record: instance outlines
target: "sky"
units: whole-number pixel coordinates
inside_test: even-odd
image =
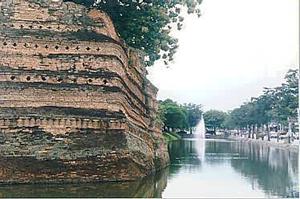
[[[160,61],[148,69],[148,77],[159,90],[158,99],[170,98],[180,103],[189,103],[202,104],[205,111],[212,109],[227,111],[240,106],[244,102],[249,101],[251,97],[259,96],[262,92],[264,87],[273,87],[281,85],[284,81],[285,73],[291,68],[299,68],[299,0],[203,0],[201,7],[202,17],[190,16],[185,17],[185,24],[183,30],[173,32],[174,36],[179,39],[179,48],[175,56],[175,60],[167,67]]]

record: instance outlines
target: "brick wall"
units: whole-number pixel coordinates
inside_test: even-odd
[[[47,0],[0,0],[0,145],[0,183],[60,182],[64,181],[73,182],[129,180],[144,176],[169,164],[167,150],[160,131],[155,121],[157,109],[156,94],[157,90],[146,78],[146,72],[137,52],[123,45],[109,17],[103,12],[96,10],[91,10],[73,3],[67,2]]]

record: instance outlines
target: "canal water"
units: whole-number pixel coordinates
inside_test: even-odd
[[[165,197],[172,198],[227,197],[252,197],[299,197],[298,164],[298,154],[287,150],[278,149],[262,145],[225,140],[203,140],[192,139],[170,142],[169,147],[171,165],[167,168],[155,175],[133,182],[85,184],[51,185],[29,185],[7,186],[0,186],[0,197]]]

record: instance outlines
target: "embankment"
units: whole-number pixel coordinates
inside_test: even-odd
[[[250,142],[258,144],[261,144],[276,148],[288,150],[299,153],[299,145],[297,144],[292,144],[280,142],[268,141],[267,140],[255,139],[248,138],[235,136],[229,136],[228,139],[246,143]]]
[[[182,137],[176,133],[174,132],[163,132],[163,135],[166,142],[168,142],[182,139]]]

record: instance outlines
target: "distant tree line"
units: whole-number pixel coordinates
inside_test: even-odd
[[[205,123],[205,125],[206,129],[210,130],[214,133],[215,133],[217,129],[222,129],[226,128],[225,125],[225,121],[228,117],[228,113],[222,111],[214,110],[208,110],[210,111],[206,111],[203,115]]]
[[[270,137],[269,132],[271,125],[278,127],[282,130],[287,128],[289,122],[293,121],[297,121],[297,117],[299,109],[299,69],[290,69],[285,76],[285,82],[281,84],[281,86],[273,88],[264,88],[263,94],[257,97],[252,97],[250,101],[245,103],[239,107],[227,113],[220,111],[212,110],[204,113],[205,126],[215,128],[247,130],[249,134],[248,136],[253,138],[255,133],[258,133],[258,128],[261,131],[267,132],[269,141]]]
[[[201,118],[202,113],[202,109],[201,105],[191,104],[193,103],[185,104],[180,104],[170,99],[167,99],[163,101],[159,101],[159,120],[162,122],[164,130],[169,132],[174,131],[189,131],[192,133],[195,129],[196,126],[199,122]]]

